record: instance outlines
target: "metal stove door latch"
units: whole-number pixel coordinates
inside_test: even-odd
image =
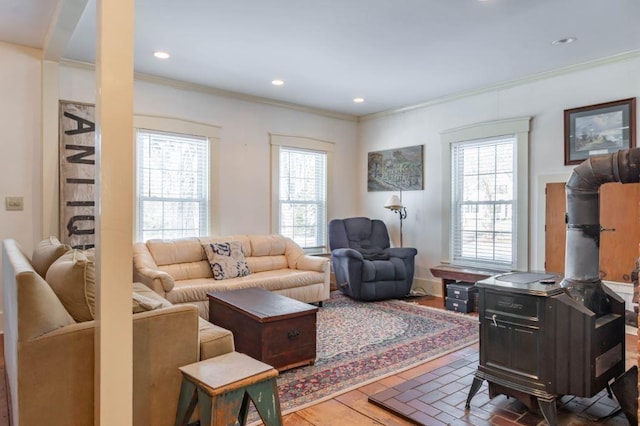
[[[496,320],[497,317],[496,314],[493,314],[491,318],[493,322],[493,325],[497,327],[498,326]]]

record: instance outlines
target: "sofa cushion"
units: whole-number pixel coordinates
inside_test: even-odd
[[[39,275],[44,278],[51,264],[60,257],[72,248],[69,245],[63,244],[55,236],[51,236],[43,240],[37,244],[33,252],[32,259],[32,266]]]
[[[231,352],[235,350],[233,335],[231,331],[211,323],[199,317],[199,331],[200,353],[200,360],[211,358]]]
[[[88,250],[71,250],[59,258],[50,266],[46,276],[47,281],[71,316],[78,322],[93,320],[95,312],[95,258],[94,249]]]
[[[219,280],[241,277],[249,275],[250,271],[243,253],[241,244],[237,241],[204,244],[203,247],[209,261],[214,279]]]
[[[285,237],[275,234],[270,234],[268,235],[253,235],[251,238],[252,256],[255,257],[265,256],[284,255],[286,250],[287,240]]]
[[[153,239],[146,242],[146,245],[153,258],[158,266],[169,265],[193,262],[197,262],[204,259],[203,252],[199,239],[194,237],[171,240]]]
[[[174,289],[170,292],[166,294],[166,299],[173,304],[185,303],[189,303],[202,300],[207,301],[207,293],[217,291],[226,291],[244,288],[250,288],[259,287],[271,291],[277,291],[312,285],[324,281],[324,273],[320,272],[288,269],[275,270],[253,273],[247,276],[231,279],[218,281],[214,281],[210,279],[199,279],[176,281]]]

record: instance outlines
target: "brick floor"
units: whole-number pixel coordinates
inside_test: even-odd
[[[486,381],[472,400],[470,410],[465,410],[466,398],[478,364],[478,353],[476,349],[465,357],[370,396],[369,401],[417,424],[426,426],[447,425],[461,426],[466,425],[517,425],[540,426],[547,424],[540,413],[529,411],[526,406],[515,399],[500,395],[490,400]],[[558,426],[594,425],[630,425],[622,412],[616,412],[619,408],[616,400],[608,397],[606,389],[591,398],[581,398],[570,396],[563,396],[558,402]]]

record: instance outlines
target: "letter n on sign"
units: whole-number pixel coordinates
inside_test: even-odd
[[[60,154],[59,158],[60,172],[60,241],[76,248],[87,249],[95,246],[95,105],[74,102],[60,101],[59,110],[59,117],[60,123],[59,130]]]

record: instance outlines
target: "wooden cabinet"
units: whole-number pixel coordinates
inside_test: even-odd
[[[602,280],[631,283],[631,272],[635,267],[640,239],[640,184],[629,184],[610,183],[600,186],[600,219],[601,225],[604,230],[600,235],[600,275]],[[547,183],[546,190],[545,253],[545,270],[562,274],[564,270],[566,237],[565,212],[566,212],[565,183]]]

